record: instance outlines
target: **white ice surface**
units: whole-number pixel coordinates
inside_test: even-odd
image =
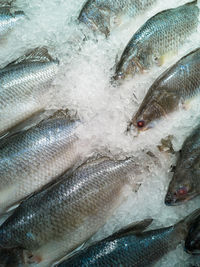
[[[147,179],[144,175],[142,184],[137,194],[131,192],[127,199],[110,220],[98,234],[96,238],[101,238],[106,235],[130,222],[150,217],[154,219],[153,227],[161,227],[173,224],[198,207],[200,202],[199,197],[179,207],[168,207],[164,205],[164,199],[171,176],[169,170],[171,165],[175,160],[171,155],[167,156],[161,154],[156,147],[162,138],[170,134],[174,135],[174,146],[176,150],[180,149],[184,139],[193,128],[198,124],[200,117],[200,111],[199,98],[194,99],[189,109],[176,112],[160,123],[155,128],[140,134],[137,138],[125,133],[128,122],[138,107],[151,84],[163,71],[187,53],[198,47],[200,39],[199,30],[190,37],[177,56],[160,68],[156,67],[142,75],[138,75],[126,82],[120,87],[112,87],[109,82],[115,64],[116,56],[120,56],[127,43],[137,29],[151,16],[164,9],[174,7],[187,2],[180,0],[158,0],[158,4],[139,17],[133,19],[125,18],[125,22],[112,32],[108,40],[101,35],[94,36],[86,27],[77,24],[76,19],[85,0],[33,0],[18,0],[15,5],[26,13],[27,19],[19,25],[1,42],[0,57],[0,66],[4,66],[21,55],[28,49],[44,45],[48,47],[50,52],[54,57],[58,57],[61,63],[60,71],[53,85],[55,95],[49,108],[67,108],[78,115],[84,124],[79,133],[80,137],[86,139],[92,148],[101,152],[109,151],[114,155],[121,157],[132,155],[136,156],[146,151],[151,151],[160,159],[161,167],[155,166],[151,170],[151,177]],[[187,266],[189,257],[181,247],[165,256],[157,265],[162,267]],[[86,34],[87,41],[83,41]]]

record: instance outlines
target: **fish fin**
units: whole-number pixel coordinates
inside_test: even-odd
[[[24,55],[20,57],[14,61],[10,63],[5,67],[8,67],[13,66],[21,63],[34,62],[49,62],[55,60],[49,55],[48,50],[46,47],[38,47],[28,52]]]
[[[171,59],[176,55],[176,51],[171,51],[161,56],[157,59],[157,64],[158,66],[162,66],[163,65]]]
[[[124,227],[107,238],[105,239],[107,240],[114,239],[126,236],[131,234],[135,234],[143,232],[152,222],[154,220],[150,218],[147,219],[144,219],[144,220],[132,223]]]
[[[184,225],[185,230],[188,231],[190,227],[195,221],[200,219],[200,208],[198,209],[197,209],[191,213],[182,220],[178,222],[175,226],[176,227],[180,227],[180,225]]]

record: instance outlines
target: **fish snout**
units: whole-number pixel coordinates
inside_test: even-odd
[[[185,251],[190,254],[195,255],[200,254],[200,242],[196,242],[195,240],[190,240],[190,238],[188,238],[187,240],[186,238],[185,245]]]
[[[173,195],[172,193],[168,192],[165,197],[165,205],[170,206],[176,205],[176,200]]]

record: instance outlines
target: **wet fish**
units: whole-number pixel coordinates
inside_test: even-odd
[[[200,215],[193,223],[190,227],[190,229],[188,233],[187,237],[185,241],[185,249],[188,253],[195,254],[200,254]]]
[[[147,9],[151,6],[157,1],[155,0],[120,0],[116,1],[112,0],[88,0],[84,5],[82,9],[78,18],[81,22],[85,23],[88,27],[94,30],[97,30],[101,32],[107,36],[109,35],[111,28],[111,20],[112,18],[117,19],[124,14],[128,14],[132,17],[133,17],[138,14]]]
[[[11,7],[12,1],[5,1],[1,0],[0,3],[0,38],[4,37],[7,33],[15,27],[18,22],[24,18],[25,18],[25,15],[23,11],[12,11],[12,5]]]
[[[58,266],[61,267],[89,267],[104,266],[143,267],[150,266],[171,250],[175,249],[186,237],[189,228],[192,223],[200,213],[200,208],[176,224],[172,226],[154,230],[143,232],[151,221],[152,220],[145,220],[135,225],[131,225],[107,238],[81,251]]]
[[[200,126],[196,127],[192,133],[187,137],[183,144],[180,152],[178,157],[176,165],[174,169],[174,174],[168,188],[168,191],[165,198],[165,203],[168,205],[175,205],[180,204],[193,198],[200,194],[200,182],[199,178],[200,170]]]
[[[55,115],[50,118],[43,121],[42,122],[26,131],[23,131],[6,139],[0,146],[0,213],[4,212],[11,206],[29,195],[63,173],[77,162],[80,154],[78,150],[78,138],[76,135],[76,129],[80,122],[70,122],[63,113],[63,117]]]
[[[0,266],[3,267],[24,267],[23,254],[23,250],[21,249],[10,249],[12,250],[6,249],[0,249]]]
[[[31,116],[36,113],[42,110],[46,107],[49,97],[48,95],[50,91],[50,85],[56,74],[58,70],[58,60],[54,60],[48,53],[47,49],[43,47],[35,49],[11,63],[4,68],[0,70],[0,135],[2,135],[8,131],[9,129],[23,121]]]
[[[131,123],[139,130],[146,130],[153,127],[156,122],[157,121],[168,114],[178,109],[178,107],[185,104],[191,98],[199,93],[200,85],[199,69],[200,65],[200,49],[198,48],[179,60],[178,62],[163,73],[153,84],[148,91],[144,99],[137,112],[134,116]]]
[[[4,248],[9,248],[20,247],[28,251],[27,255],[31,258],[32,262],[39,262],[39,266],[48,266],[53,262],[70,252],[91,237],[100,227],[104,225],[108,218],[121,202],[124,196],[123,191],[128,183],[132,184],[134,182],[133,177],[139,173],[139,169],[134,159],[130,158],[125,160],[117,161],[105,158],[100,159],[84,164],[70,175],[65,175],[55,184],[43,191],[25,200],[3,224],[0,228],[0,246]]]
[[[162,65],[166,59],[176,53],[187,37],[197,29],[199,12],[199,8],[197,6],[197,0],[175,8],[166,10],[161,12],[157,14],[151,18],[135,33],[123,52],[120,60],[116,67],[115,74],[113,78],[116,80],[120,79],[124,79],[128,76],[132,76],[136,73],[148,69],[155,64]]]

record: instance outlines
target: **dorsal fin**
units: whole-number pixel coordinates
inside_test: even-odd
[[[143,219],[145,220],[135,222],[128,225],[124,227],[107,238],[104,240],[111,240],[122,237],[132,234],[140,233],[142,232],[152,223],[153,219],[149,218],[147,219]]]
[[[20,57],[14,61],[8,64],[7,67],[10,66],[16,65],[21,63],[36,62],[48,62],[53,61],[53,58],[50,56],[46,47],[38,47],[33,50],[30,51],[24,55]]]

